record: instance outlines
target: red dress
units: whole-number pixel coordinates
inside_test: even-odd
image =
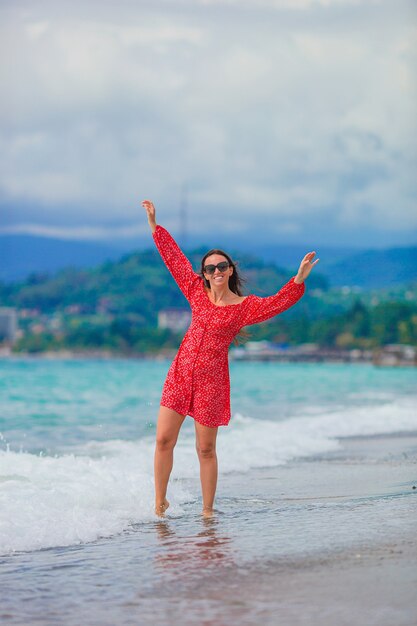
[[[167,375],[162,394],[161,405],[170,408],[183,415],[189,415],[202,424],[209,427],[216,427],[229,424],[230,418],[230,386],[228,362],[228,349],[231,343],[242,327],[267,320],[293,306],[304,295],[305,285],[294,283],[294,277],[276,294],[268,297],[248,296],[239,304],[219,306],[211,302],[205,290],[204,282],[201,276],[194,272],[190,263],[169,233],[162,227],[158,225],[153,235],[155,243],[165,264],[189,303],[192,311],[192,320]]]

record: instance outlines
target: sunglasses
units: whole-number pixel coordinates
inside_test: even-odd
[[[226,271],[229,267],[229,262],[225,261],[217,264],[218,265],[210,264],[204,266],[204,272],[210,275],[214,274],[216,268],[222,273]]]

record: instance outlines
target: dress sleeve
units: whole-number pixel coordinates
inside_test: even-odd
[[[200,279],[199,275],[194,272],[191,264],[168,231],[158,224],[152,237],[162,258],[162,259],[185,297],[189,300],[193,285]]]
[[[292,277],[276,294],[268,297],[251,296],[244,317],[244,325],[249,325],[265,321],[279,314],[293,306],[303,295],[305,291],[305,283],[294,283],[294,277]]]

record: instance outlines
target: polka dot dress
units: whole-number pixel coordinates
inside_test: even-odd
[[[294,305],[304,295],[305,285],[294,283],[294,277],[275,295],[262,298],[251,294],[238,304],[220,306],[211,302],[205,290],[203,279],[193,271],[191,264],[168,232],[162,227],[158,225],[153,235],[155,243],[165,264],[189,303],[192,311],[192,321],[168,372],[162,394],[161,405],[170,408],[183,415],[190,415],[198,422],[209,427],[228,425],[231,416],[230,405],[230,385],[228,361],[228,350],[231,343],[242,327],[264,321],[284,311]]]

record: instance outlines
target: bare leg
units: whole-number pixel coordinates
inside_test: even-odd
[[[173,451],[178,437],[179,431],[186,416],[179,414],[173,410],[161,405],[158,417],[156,436],[156,443],[154,461],[155,489],[155,513],[160,516],[164,514],[169,505],[166,494],[169,478],[173,465]]]
[[[212,515],[217,482],[218,468],[216,450],[216,441],[218,428],[213,428],[205,426],[195,421],[196,439],[196,447],[200,465],[200,476],[202,489],[203,503],[203,515],[208,516]]]

